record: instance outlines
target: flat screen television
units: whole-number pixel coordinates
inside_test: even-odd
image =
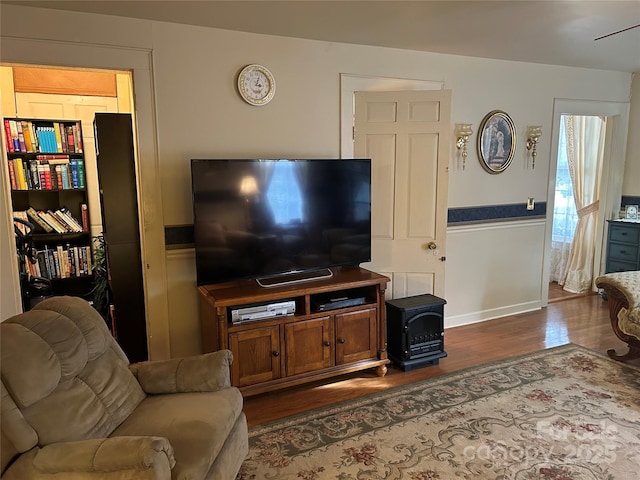
[[[191,163],[197,281],[198,285],[219,283],[252,278],[265,280],[264,287],[280,280],[285,284],[292,273],[330,272],[330,267],[355,266],[371,260],[371,159],[316,160],[298,159],[193,159]]]

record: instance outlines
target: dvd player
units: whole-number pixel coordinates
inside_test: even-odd
[[[246,306],[234,309],[231,310],[231,321],[235,324],[244,322],[280,316],[284,316],[293,315],[295,312],[295,300],[289,300],[268,304]]]
[[[338,295],[321,295],[312,299],[312,305],[316,311],[332,310],[335,309],[365,304],[367,299],[363,296],[351,297],[347,295],[342,296]]]

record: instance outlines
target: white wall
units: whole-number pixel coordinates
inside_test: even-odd
[[[555,97],[626,102],[629,98],[631,75],[623,73],[531,64],[287,38],[146,21],[2,5],[1,35],[78,43],[112,45],[121,48],[147,48],[152,51],[158,162],[164,226],[192,223],[189,159],[207,157],[337,157],[340,153],[340,74],[442,81],[445,88],[452,90],[452,118],[454,123],[472,123],[475,131],[484,115],[495,108],[505,110],[514,119],[518,134],[517,152],[512,165],[501,175],[486,174],[476,158],[474,134],[465,171],[450,170],[449,207],[524,203],[527,197],[546,199],[553,104]],[[451,325],[539,307],[544,229],[539,223],[508,222],[497,225],[450,229],[446,278],[447,324]],[[167,252],[167,288],[172,357],[192,353],[199,348],[193,251]],[[265,107],[252,107],[242,102],[235,89],[236,74],[244,65],[258,62],[268,67],[276,77],[277,91],[274,100]],[[535,171],[525,169],[524,131],[528,124],[542,124],[543,132]],[[34,60],[22,51],[7,52],[1,44],[1,60],[21,58],[27,63]],[[82,66],[77,57],[69,55],[65,64]]]
[[[622,189],[622,194],[629,196],[640,196],[640,72],[634,73],[631,90],[631,101],[629,117],[629,131],[626,156],[625,173]]]

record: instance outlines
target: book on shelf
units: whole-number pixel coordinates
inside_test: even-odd
[[[60,165],[51,165],[51,167],[54,171],[55,173],[56,183],[56,187],[59,189],[64,189],[64,185],[62,175],[62,166]]]
[[[54,121],[53,126],[54,136],[56,144],[56,148],[50,151],[62,152],[63,151],[62,146],[62,137],[60,129],[60,124]]]
[[[73,225],[75,232],[89,231],[84,229],[84,225],[79,222],[72,214],[67,207],[63,206],[57,211],[66,218],[69,223]],[[86,204],[81,204],[81,209],[86,208]],[[83,214],[84,216],[84,211]]]
[[[63,189],[70,189],[71,187],[70,176],[69,164],[67,163],[65,164],[60,164],[62,180]]]
[[[67,270],[68,266],[65,257],[66,257],[64,249],[62,245],[57,245],[56,250],[59,267],[59,272],[60,278],[67,278]]]
[[[88,212],[88,207],[86,203],[82,203],[80,206],[81,210],[82,230],[84,232],[89,232],[90,227],[89,223]]]
[[[84,189],[86,185],[85,184],[85,175],[84,160],[80,158],[79,158],[77,159],[76,160],[77,171],[78,183],[78,187]]]
[[[40,211],[36,213],[58,233],[66,233],[67,231],[64,226],[61,225],[50,212]]]
[[[22,126],[22,122],[18,121],[16,121],[16,128],[18,137],[19,151],[23,152],[27,152]]]
[[[16,175],[14,161],[9,159],[8,164],[9,176],[11,189],[13,190],[17,190],[18,189],[18,185]]]
[[[67,126],[66,128],[67,144],[68,152],[71,153],[75,153],[76,151],[75,147],[74,128],[73,126]]]
[[[32,207],[29,207],[26,212],[28,218],[30,219],[48,233],[55,232],[63,234],[66,233],[79,233],[83,232],[83,227],[66,207],[62,207],[57,210],[46,210],[48,211],[37,210]]]
[[[9,152],[11,153],[15,152],[14,147],[12,135],[10,124],[10,120],[8,119],[4,119],[5,142],[8,153]]]
[[[14,120],[9,120],[11,137],[12,147],[12,151],[15,152],[21,152],[20,147],[18,134],[16,121]]]
[[[7,163],[10,183],[13,190],[61,190],[77,188],[82,189],[86,188],[85,177],[85,164],[83,159],[72,159],[67,155],[36,155],[35,159],[26,160],[22,158],[9,159]]]
[[[30,122],[25,121],[21,121],[22,128],[23,132],[25,147],[27,153],[34,153],[34,144],[32,136],[32,130]]]
[[[27,185],[23,160],[21,158],[13,159],[16,175],[17,180],[18,190],[27,190]]]
[[[68,152],[68,148],[67,139],[65,133],[65,128],[63,123],[59,123],[58,125],[60,133],[61,141],[61,150],[59,150],[63,152],[66,153]]]
[[[31,258],[27,259],[26,264],[28,271],[30,277],[41,277],[42,275],[39,267],[39,263],[37,257],[36,257],[32,260]]]
[[[13,211],[13,218],[22,220],[26,222],[33,223],[30,222],[26,211]],[[20,222],[14,222],[15,227],[17,227],[20,232],[24,235],[31,233],[28,226]]]
[[[76,158],[72,158],[70,161],[71,177],[71,184],[73,189],[79,188],[78,167]]]
[[[35,275],[53,279],[61,279],[73,277],[87,276],[92,274],[91,263],[91,250],[90,246],[76,246],[67,244],[65,245],[58,245],[52,248],[46,245],[41,249],[36,251],[35,262],[28,267],[31,275]]]
[[[21,152],[26,153],[48,152],[67,153],[82,153],[83,149],[81,135],[81,125],[79,121],[72,122],[40,120],[24,120],[5,118],[3,122],[5,141],[9,153]]]
[[[63,226],[66,232],[74,232],[76,231],[74,226],[63,216],[59,210],[57,211],[51,211],[51,210],[47,213],[50,213],[54,218],[56,220]]]
[[[31,179],[31,189],[37,190],[41,189],[39,173],[38,168],[38,162],[35,160],[29,160],[28,165],[29,163],[29,172]]]
[[[37,211],[33,207],[29,207],[26,211],[28,218],[46,232],[49,233],[53,232],[53,228],[39,216]]]
[[[65,225],[67,226],[69,232],[78,233],[82,232],[83,228],[78,221],[70,212],[66,207],[62,207],[54,212],[55,216]]]
[[[41,187],[41,189],[45,190],[46,188],[46,173],[45,162],[39,161],[38,160],[37,168],[39,175],[39,183]]]
[[[51,250],[51,254],[53,259],[52,266],[53,264],[53,278],[61,278],[60,267],[60,263],[57,250]]]
[[[83,149],[82,132],[81,124],[79,121],[75,123],[74,130],[74,135],[76,151],[78,153],[83,153]]]

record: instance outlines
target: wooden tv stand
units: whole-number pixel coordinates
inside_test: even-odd
[[[199,286],[200,319],[203,351],[210,352],[222,349],[231,349],[234,358],[231,370],[232,382],[246,396],[252,395],[374,367],[379,377],[387,373],[386,331],[385,292],[389,278],[361,268],[333,268],[334,277],[268,288],[261,287],[253,280]],[[231,323],[231,310],[248,305],[264,305],[285,300],[295,301],[295,314],[235,323]],[[343,306],[345,302],[326,305],[326,297],[334,299],[356,299],[357,305]]]

